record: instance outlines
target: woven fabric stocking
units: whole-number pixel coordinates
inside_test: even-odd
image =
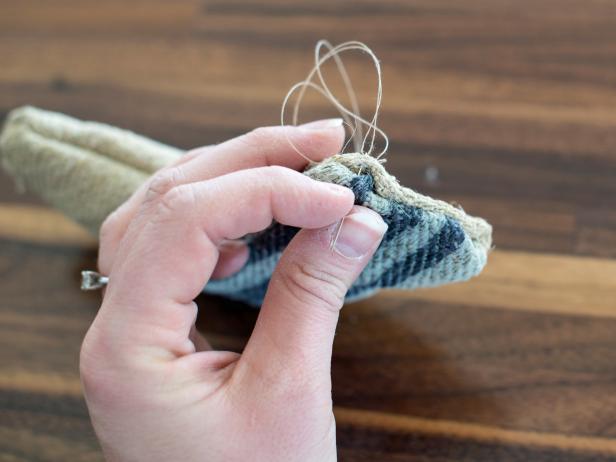
[[[0,151],[3,166],[16,180],[18,184],[37,193],[95,234],[108,214],[116,208],[156,170],[172,162],[181,155],[181,151],[127,131],[94,122],[82,122],[64,115],[29,107],[15,110],[9,115],[0,139]],[[340,154],[309,166],[303,173],[314,179],[343,185],[354,190],[356,204],[369,207],[381,215],[389,227],[376,253],[347,294],[347,301],[364,298],[383,288],[413,288],[434,286],[468,279],[478,274],[485,265],[491,245],[491,226],[483,219],[469,216],[462,210],[447,203],[424,196],[402,186],[387,172],[379,161],[365,154]],[[245,237],[250,252],[248,262],[239,272],[225,279],[210,281],[203,291],[221,295],[256,306],[261,304],[271,275],[285,247],[297,232],[296,228],[273,223],[268,229]]]
[[[11,111],[7,117],[0,139],[0,161],[6,172],[13,176],[19,189],[30,191],[39,195],[47,202],[87,228],[92,234],[97,235],[101,224],[108,215],[131,195],[155,171],[171,163],[182,155],[182,151],[124,130],[97,122],[83,122],[65,115],[32,107],[23,107]]]

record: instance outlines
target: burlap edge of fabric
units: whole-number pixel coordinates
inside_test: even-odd
[[[394,176],[387,172],[380,161],[369,155],[358,153],[345,153],[332,156],[321,162],[310,165],[304,172],[310,177],[324,181],[335,181],[328,172],[327,166],[333,163],[337,163],[345,167],[355,174],[360,173],[368,173],[373,177],[375,190],[381,197],[424,209],[431,212],[443,214],[459,222],[463,229],[476,246],[487,252],[492,248],[492,226],[482,218],[469,215],[464,210],[444,201],[432,198],[419,193],[407,187],[402,186]]]

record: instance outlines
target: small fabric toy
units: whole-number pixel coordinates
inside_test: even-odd
[[[313,179],[335,183],[351,188],[355,194],[355,203],[371,208],[382,216],[388,227],[381,243],[371,260],[345,296],[347,301],[360,300],[385,287],[412,288],[435,286],[468,279],[481,271],[485,264],[491,244],[491,226],[481,218],[474,218],[447,203],[429,198],[401,186],[376,159],[362,154],[353,153],[337,155],[307,168],[304,173]],[[250,255],[247,266],[227,279],[211,281],[206,287],[206,291],[228,296],[252,304],[263,300],[271,274],[284,249],[299,229],[275,223],[266,230],[248,237]]]
[[[379,213],[388,225],[388,229],[376,253],[345,296],[348,301],[357,300],[389,287],[412,289],[466,280],[478,274],[485,265],[491,245],[491,227],[485,220],[467,215],[463,210],[403,187],[385,169],[379,159],[370,155],[377,132],[388,139],[376,125],[381,93],[380,68],[374,54],[363,44],[352,42],[333,47],[322,40],[317,46],[315,67],[306,80],[294,86],[284,100],[281,121],[284,125],[284,106],[294,90],[301,90],[295,109],[293,123],[297,122],[298,105],[306,87],[317,89],[335,105],[347,123],[353,122],[353,138],[357,152],[339,154],[318,163],[311,161],[303,173],[316,180],[340,184],[354,190],[356,204],[366,206]],[[24,106],[8,114],[0,140],[0,160],[5,170],[14,177],[20,187],[34,192],[95,234],[106,217],[127,199],[152,173],[180,158],[182,151],[125,130],[94,122],[83,122],[65,115]],[[265,230],[245,237],[249,250],[249,261],[238,273],[224,279],[210,281],[203,290],[257,306],[262,302],[272,273],[283,251],[299,229],[274,223]],[[349,49],[359,49],[370,53],[377,68],[379,79],[376,111],[371,123],[360,117],[353,93],[349,90],[353,110],[348,110],[333,97],[320,72],[320,64],[333,57],[346,83],[349,79],[336,53]],[[369,127],[365,138],[361,136],[361,123]],[[325,46],[331,50],[322,58],[319,50]],[[316,73],[322,85],[317,86],[311,80]],[[370,141],[370,149],[364,151],[366,140]]]

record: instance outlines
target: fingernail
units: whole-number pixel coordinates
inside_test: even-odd
[[[225,239],[220,243],[219,247],[219,251],[222,252],[232,252],[236,251],[241,248],[246,246],[245,242],[241,240],[229,240]]]
[[[362,257],[369,253],[382,238],[387,229],[387,225],[378,214],[364,207],[355,206],[351,213],[344,218],[342,222],[341,228],[335,241],[334,248],[335,251],[345,257],[355,259]]]
[[[331,119],[327,119],[319,120],[300,125],[300,128],[312,130],[320,130],[325,129],[336,128],[341,127],[343,123],[343,119],[339,118],[333,118]]]

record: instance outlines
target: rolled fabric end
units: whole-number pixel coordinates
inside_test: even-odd
[[[120,205],[155,171],[171,163],[182,155],[182,151],[128,131],[97,122],[86,122],[58,113],[27,106],[10,111],[0,136],[0,162],[7,173],[13,177],[20,188],[33,192],[96,235],[104,219]]]

